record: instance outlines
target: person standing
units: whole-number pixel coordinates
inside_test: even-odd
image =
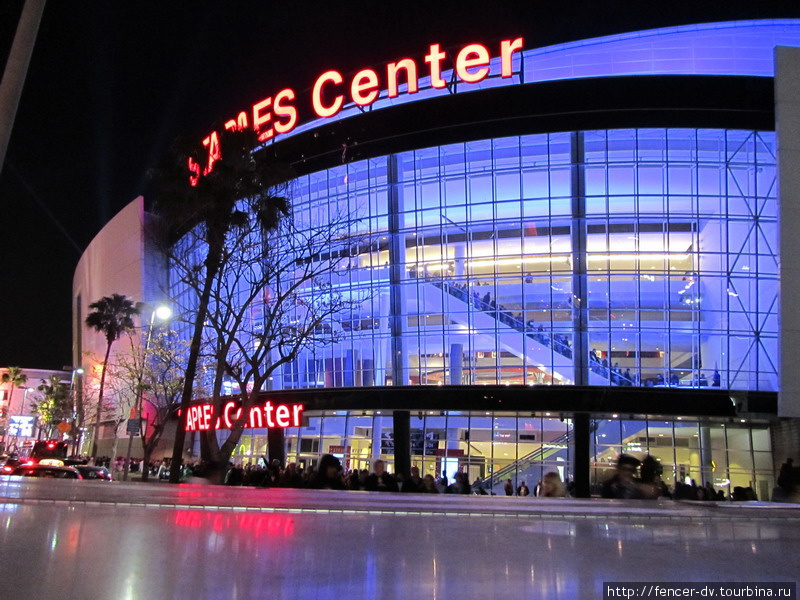
[[[366,489],[369,491],[374,491],[395,492],[399,491],[397,483],[393,475],[389,473],[385,470],[385,463],[382,459],[374,462],[374,471],[367,480]]]
[[[411,475],[408,480],[404,481],[401,488],[401,492],[412,493],[418,493],[422,491],[422,479],[420,476],[419,468],[413,465],[410,470]]]
[[[315,475],[309,482],[309,487],[313,489],[327,489],[342,490],[346,489],[342,477],[342,468],[339,459],[334,456],[329,454],[324,454],[320,460],[319,467]]]
[[[617,468],[615,474],[603,484],[602,493],[602,498],[623,499],[640,499],[644,497],[636,475],[641,462],[635,457],[626,454],[622,454],[618,457],[617,464]]]
[[[558,472],[553,471],[545,474],[540,485],[538,495],[541,497],[547,497],[551,498],[558,497],[566,497],[566,489],[558,473]]]

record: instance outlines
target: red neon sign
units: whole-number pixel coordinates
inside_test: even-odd
[[[303,405],[299,404],[273,404],[268,400],[264,405],[258,405],[251,408],[245,420],[244,428],[278,428],[297,427],[301,426]],[[242,415],[242,408],[234,401],[230,401],[224,404],[220,415],[215,415],[214,405],[208,403],[191,406],[188,410],[185,427],[185,431],[205,431],[211,429],[213,423],[215,429],[231,429],[233,425]]]
[[[381,89],[387,89],[389,98],[398,97],[401,78],[407,86],[405,93],[411,94],[419,92],[419,69],[416,61],[411,58],[404,58],[387,64],[383,71],[367,68],[360,70],[347,83],[339,70],[329,70],[319,75],[312,86],[311,103],[314,114],[321,118],[334,117],[345,106],[345,94],[358,106],[368,106],[377,100]],[[293,104],[297,97],[293,89],[286,88],[253,104],[250,110],[240,112],[237,117],[226,120],[225,129],[253,127],[262,142],[279,135],[291,132],[299,122],[298,108]],[[443,65],[446,60],[450,60],[456,78],[465,83],[477,83],[488,77],[491,58],[490,50],[482,44],[473,43],[465,46],[452,57],[437,44],[431,44],[424,58],[427,73],[433,88],[443,88],[448,84],[442,77]],[[519,38],[500,41],[499,54],[502,78],[512,77],[512,55],[523,50],[524,38]],[[220,158],[217,132],[212,132],[202,141],[208,150],[208,161],[203,176],[213,169],[213,163]],[[190,164],[192,186],[196,184],[201,172],[197,164]]]

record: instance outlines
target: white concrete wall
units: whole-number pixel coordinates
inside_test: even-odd
[[[73,281],[73,367],[83,366],[85,377],[91,378],[97,363],[86,356],[87,352],[94,355],[101,362],[106,349],[106,341],[103,335],[87,328],[83,322],[90,310],[88,305],[103,297],[116,293],[128,296],[135,302],[144,301],[144,201],[142,197],[138,197],[119,212],[95,237],[84,252],[76,268]],[[119,343],[117,350],[123,350],[124,343]]]
[[[98,391],[102,363],[107,344],[105,337],[84,324],[91,303],[115,293],[128,296],[135,302],[144,302],[152,306],[163,300],[163,282],[166,275],[163,260],[147,234],[146,227],[149,216],[144,209],[144,198],[138,197],[115,215],[95,237],[84,252],[76,268],[73,279],[72,304],[73,344],[73,367],[83,367],[84,389],[90,393]],[[130,352],[130,343],[126,335],[112,346],[110,363],[114,363],[118,355]],[[111,437],[110,428],[101,427],[100,455],[110,453],[111,442],[102,440],[105,434]],[[137,327],[147,326],[151,320],[148,308],[135,320]],[[113,402],[113,390],[107,384],[103,397]],[[86,415],[86,427],[94,425],[94,412]],[[120,432],[121,444],[128,443],[123,424]],[[140,445],[136,441],[134,456],[141,455]]]
[[[800,308],[798,304],[800,300],[800,47],[777,47],[775,54],[775,104],[778,157],[778,201],[780,225],[780,340],[779,344],[781,381],[777,414],[782,417],[800,417]]]

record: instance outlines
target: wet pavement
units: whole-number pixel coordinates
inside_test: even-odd
[[[690,582],[695,581],[795,581],[800,573],[800,506],[754,503],[736,504],[547,499],[467,496],[440,496],[276,489],[269,490],[182,485],[5,479],[0,484],[0,599],[229,599],[460,598],[601,598],[604,581]]]

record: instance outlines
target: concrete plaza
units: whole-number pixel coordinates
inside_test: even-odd
[[[253,489],[182,485],[22,480],[11,478],[0,482],[0,599],[230,599],[473,598],[601,598],[604,581],[693,581],[746,582],[795,581],[800,571],[800,508],[791,505],[584,500],[555,500],[513,497],[441,496],[277,489]]]

